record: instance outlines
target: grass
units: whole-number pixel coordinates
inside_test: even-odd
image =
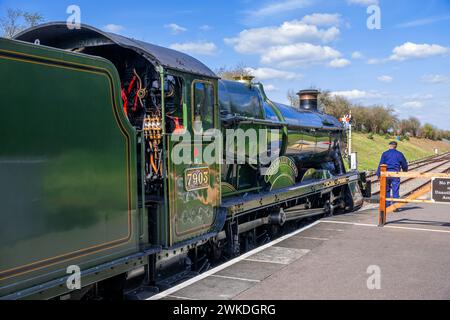
[[[369,170],[376,170],[378,166],[382,153],[388,149],[388,143],[394,139],[393,137],[387,140],[385,136],[373,135],[373,140],[368,138],[369,134],[357,133],[353,133],[353,151],[358,153],[358,160],[359,164],[358,169],[362,171]],[[409,141],[398,141],[398,150],[403,153],[409,162],[429,156],[434,154],[434,149],[438,148],[441,153],[450,151],[450,144],[442,142],[437,142],[424,139],[412,139]]]

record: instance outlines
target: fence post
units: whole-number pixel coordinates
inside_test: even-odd
[[[383,227],[386,223],[387,214],[386,201],[386,189],[387,183],[386,179],[387,179],[385,175],[387,171],[387,165],[382,164],[384,165],[381,165],[380,176],[380,194],[379,215],[379,227]]]

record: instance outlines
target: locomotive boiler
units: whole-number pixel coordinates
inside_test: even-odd
[[[272,190],[293,185],[301,182],[325,179],[344,174],[344,166],[341,155],[342,145],[345,140],[342,124],[332,117],[318,111],[318,98],[319,92],[315,90],[303,90],[298,93],[300,104],[298,109],[269,100],[265,94],[263,84],[252,84],[252,77],[239,77],[234,81],[219,80],[219,99],[221,111],[221,119],[223,130],[229,127],[238,128],[245,128],[252,127],[261,130],[279,129],[276,146],[277,153],[282,160],[283,168],[290,166],[291,172],[270,173],[266,178],[266,183],[261,183],[258,179],[261,168],[257,165],[253,166],[246,164],[236,167],[236,165],[224,165],[223,170],[222,183],[224,187],[222,191],[225,196],[229,193],[235,194],[250,191],[258,191],[268,187]],[[254,137],[253,144],[260,144],[259,137]],[[277,161],[278,167],[281,162]]]
[[[344,130],[339,121],[317,110],[317,92],[310,90],[300,92],[301,106],[297,109],[273,102],[266,96],[263,85],[244,78],[233,81],[221,80],[203,63],[183,53],[82,25],[80,29],[69,30],[65,23],[48,23],[24,31],[13,40],[0,39],[0,195],[0,299],[122,299],[137,299],[205,270],[219,257],[232,257],[258,244],[258,239],[276,237],[287,222],[313,216],[342,213],[354,210],[362,205],[365,179],[359,172],[346,172],[342,159]],[[205,130],[254,129],[268,133],[255,139],[246,137],[243,146],[232,147],[243,153],[245,161],[204,162],[199,155],[208,150],[211,143],[173,139],[181,133],[196,134],[196,122]],[[269,164],[250,157],[252,145],[267,144],[267,154],[276,155]],[[180,144],[191,162],[177,162],[173,152]],[[73,270],[79,271],[81,287],[72,287],[68,284]],[[223,142],[224,156],[229,145]]]

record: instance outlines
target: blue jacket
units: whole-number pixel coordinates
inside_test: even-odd
[[[388,171],[393,172],[400,172],[401,169],[405,172],[409,171],[408,170],[408,164],[406,159],[402,153],[394,149],[387,150],[389,151],[384,152],[381,158],[379,166],[377,172],[377,176],[380,176],[381,165],[385,163],[388,167]]]

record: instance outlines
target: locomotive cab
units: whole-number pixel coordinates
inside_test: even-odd
[[[217,77],[210,69],[197,60],[185,54],[173,50],[99,30],[82,24],[81,29],[69,30],[65,23],[49,23],[28,30],[17,36],[18,40],[34,43],[92,57],[101,57],[113,64],[117,71],[121,83],[115,83],[122,103],[121,110],[135,130],[136,150],[129,151],[136,154],[138,199],[138,205],[143,209],[143,221],[149,221],[148,243],[165,247],[170,247],[184,241],[204,236],[221,226],[215,226],[220,200],[220,188],[216,187],[219,180],[220,163],[210,164],[196,157],[207,145],[196,145],[186,137],[194,135],[196,120],[204,130],[219,128],[218,116]],[[174,150],[178,144],[186,144],[180,156],[191,160],[182,163],[173,157],[179,156]],[[184,205],[187,197],[191,200],[189,206]]]

